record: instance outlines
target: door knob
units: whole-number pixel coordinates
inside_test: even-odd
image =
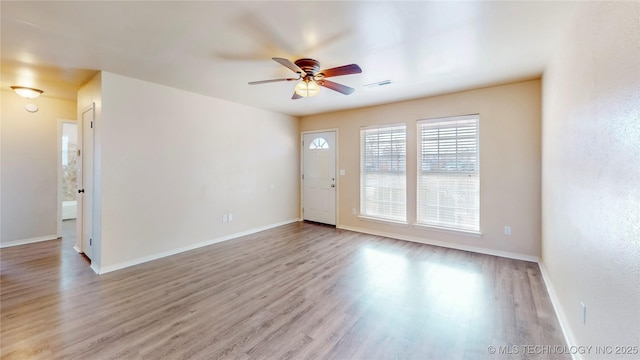
[[[335,186],[335,184],[331,184],[331,187],[334,188]]]

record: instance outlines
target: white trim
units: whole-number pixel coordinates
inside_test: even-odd
[[[46,241],[52,240],[56,240],[60,238],[58,235],[54,234],[50,235],[36,237],[24,239],[20,239],[2,243],[0,243],[0,248],[3,248],[15,246],[28,244]]]
[[[102,274],[122,269],[162,258],[214,244],[252,234],[288,224],[301,221],[300,217],[261,227],[248,230],[233,234],[227,235],[202,242],[181,247],[149,255],[123,262],[107,266],[99,267],[92,261],[91,268],[98,274]]]
[[[448,233],[453,234],[479,238],[482,236],[482,232],[470,230],[455,229],[451,228],[441,227],[423,224],[415,223],[413,227],[421,229],[429,230]]]
[[[424,118],[416,120],[416,139],[417,143],[416,148],[416,155],[418,160],[421,156],[421,135],[420,127],[421,123],[426,123],[446,120],[449,121],[456,121],[461,120],[476,119],[476,139],[477,148],[476,152],[477,158],[477,172],[476,172],[478,179],[478,207],[482,202],[481,169],[480,165],[481,159],[481,152],[480,141],[481,137],[480,130],[480,113],[474,113],[476,114],[471,114],[452,116],[447,116],[432,118]],[[415,226],[423,226],[431,228],[460,232],[470,234],[472,236],[481,237],[482,233],[480,229],[480,224],[482,224],[482,213],[479,207],[478,212],[478,230],[460,230],[443,227],[431,226],[416,221]],[[416,164],[416,191],[419,192],[418,185],[420,182],[421,173],[420,166],[420,161],[419,159]],[[418,194],[416,194],[416,220],[418,220]]]
[[[571,331],[567,317],[563,310],[558,296],[554,289],[546,267],[541,259],[538,262],[538,263],[542,277],[548,293],[557,318],[568,347],[577,346],[577,343]],[[582,360],[582,356],[576,352],[572,352],[572,360]]]
[[[392,127],[397,127],[404,126],[406,129],[407,125],[406,122],[397,122],[399,123],[383,124],[374,124],[362,126],[360,127],[360,131],[364,130],[373,129],[382,129]]]
[[[536,256],[490,249],[479,247],[463,245],[411,236],[384,232],[360,228],[348,226],[340,225],[336,228],[357,232],[379,236],[425,244],[460,250],[490,255],[507,258],[532,262],[538,262],[539,258]]]
[[[92,260],[90,267],[96,274],[100,275],[101,273],[100,267],[94,262]],[[104,273],[103,271],[102,273]]]
[[[385,224],[387,224],[406,227],[409,225],[408,222],[404,221],[395,220],[380,218],[373,217],[360,214],[361,215],[357,215],[358,220],[368,221]]]
[[[449,116],[431,117],[427,117],[418,119],[417,122],[435,121],[446,120],[456,121],[459,120],[467,120],[473,118],[479,118],[480,114],[481,113],[470,113],[472,114],[458,115]]]
[[[408,189],[407,179],[408,171],[407,164],[408,158],[406,149],[408,140],[408,127],[406,122],[401,122],[390,124],[375,124],[360,127],[359,134],[359,145],[358,150],[359,154],[358,167],[358,198],[359,213],[358,217],[367,220],[367,219],[385,221],[398,224],[408,224],[407,218],[408,214],[407,212],[408,200],[407,201]],[[379,135],[383,131],[395,132],[403,129],[405,150],[404,156],[405,164],[405,169],[402,175],[404,182],[404,204],[402,204],[404,209],[404,220],[398,220],[386,218],[372,214],[367,214],[367,208],[366,204],[367,196],[362,194],[365,189],[363,179],[369,174],[377,177],[381,170],[368,172],[364,171],[363,157],[365,154],[364,148],[366,148],[366,133],[375,130],[380,131],[374,135]],[[385,216],[390,214],[381,214]]]

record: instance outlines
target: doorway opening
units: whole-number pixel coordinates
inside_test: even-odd
[[[62,128],[61,147],[62,187],[61,191],[62,221],[69,220],[75,220],[77,216],[77,172],[78,168],[77,153],[78,147],[77,124],[74,122],[62,122]]]
[[[72,120],[58,120],[58,208],[58,218],[57,234],[59,238],[65,235],[65,229],[74,226],[77,215],[77,195],[78,157],[77,153],[79,148],[78,137],[78,129],[76,121]]]

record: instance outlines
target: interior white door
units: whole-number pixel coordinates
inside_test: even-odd
[[[93,177],[94,171],[94,135],[93,131],[94,123],[94,106],[84,111],[82,115],[82,149],[81,153],[82,159],[82,186],[80,189],[80,198],[82,202],[82,252],[90,259],[92,259],[93,253],[93,207],[94,181]]]
[[[328,131],[330,132],[312,133],[303,134],[303,172],[302,176],[303,190],[303,219],[332,225],[336,224],[336,131]]]

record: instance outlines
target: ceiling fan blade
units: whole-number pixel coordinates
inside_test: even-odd
[[[300,74],[305,74],[305,72],[299,67],[293,63],[289,60],[284,58],[272,58],[273,60],[290,69],[294,72]]]
[[[356,64],[343,65],[345,66],[336,67],[320,71],[317,75],[321,75],[324,77],[330,77],[362,73],[361,68]]]
[[[283,78],[281,79],[274,79],[258,81],[253,81],[248,83],[249,85],[253,85],[260,84],[276,82],[287,81],[294,81],[299,79],[297,78]]]
[[[292,100],[294,100],[302,98],[302,96],[301,96],[294,91],[292,98]]]
[[[318,85],[325,87],[343,94],[348,95],[354,92],[356,90],[355,89],[344,85],[327,80],[319,80],[317,81]]]

